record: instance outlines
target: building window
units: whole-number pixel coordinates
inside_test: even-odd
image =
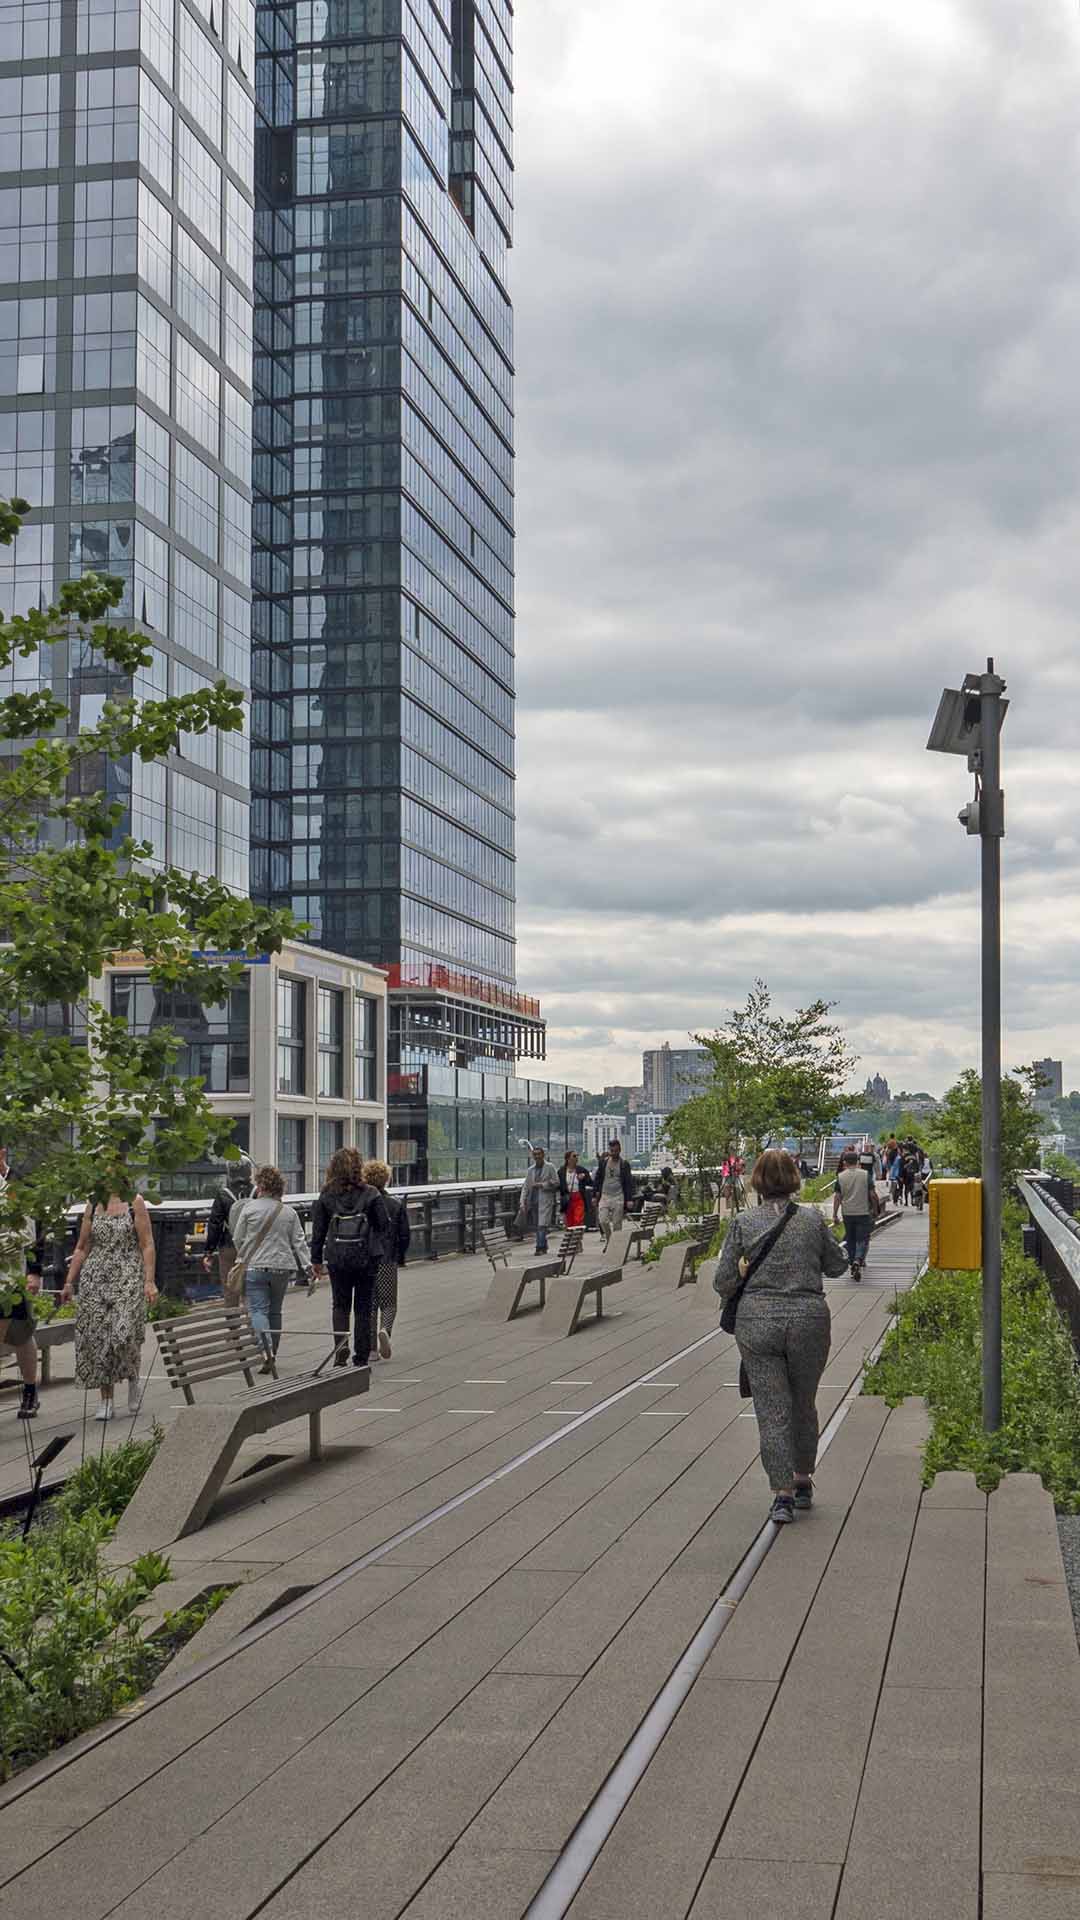
[[[224,1184],[232,1188],[238,1174],[237,1163],[205,1159],[161,1175],[155,1184],[163,1199],[204,1199]],[[246,1116],[232,1116],[233,1142],[246,1155],[250,1150],[250,1119]]]
[[[355,1126],[355,1143],[358,1150],[365,1159],[375,1158],[378,1152],[377,1123],[369,1121],[356,1121]]]
[[[279,1115],[277,1125],[277,1165],[284,1179],[286,1192],[294,1194],[303,1192],[305,1187],[306,1121],[302,1118]]]
[[[319,986],[317,994],[318,1029],[318,1093],[321,1098],[341,1099],[344,1092],[343,1052],[344,997],[341,991],[329,987]]]
[[[341,1120],[332,1120],[320,1119],[318,1123],[318,1160],[317,1175],[320,1180],[325,1178],[327,1168],[331,1157],[345,1145],[345,1122]]]
[[[374,1101],[377,1097],[377,1063],[378,1001],[371,996],[355,993],[355,1076],[354,1099],[361,1101]]]
[[[279,976],[278,981],[277,1086],[280,1094],[304,1094],[306,1084],[305,1033],[305,983],[301,981]]]
[[[146,1037],[163,1028],[170,1028],[182,1041],[172,1072],[178,1077],[201,1077],[208,1093],[238,1093],[250,1090],[250,990],[248,978],[230,990],[223,1006],[209,1006],[179,989],[171,990],[154,984],[146,974],[114,974],[111,984],[111,1009],[114,1016],[125,1019],[133,1036]]]

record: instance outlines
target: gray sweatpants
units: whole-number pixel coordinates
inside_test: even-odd
[[[749,1291],[739,1304],[736,1332],[737,1344],[749,1379],[758,1423],[761,1457],[773,1492],[791,1486],[794,1474],[811,1476],[816,1462],[819,1428],[815,1395],[828,1358],[831,1336],[831,1317],[824,1296],[766,1294]]]

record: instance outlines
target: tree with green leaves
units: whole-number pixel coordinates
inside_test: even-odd
[[[929,1149],[936,1164],[963,1177],[982,1177],[982,1078],[969,1068],[946,1094],[930,1125]],[[1007,1190],[1020,1171],[1038,1166],[1040,1149],[1039,1136],[1044,1124],[1033,1103],[1039,1080],[1035,1067],[1019,1067],[1001,1078],[1001,1164],[1003,1189]]]
[[[741,1150],[754,1156],[779,1136],[809,1137],[829,1130],[849,1101],[843,1090],[856,1061],[839,1026],[828,1019],[832,1004],[820,999],[786,1017],[774,1011],[769,986],[757,979],[743,1007],[732,1012],[722,1028],[692,1037],[708,1054],[702,1092],[671,1115],[665,1127],[665,1138],[675,1151],[696,1156],[687,1164],[719,1166],[723,1159]]]
[[[19,1281],[11,1245],[20,1245],[28,1218],[52,1231],[73,1201],[152,1190],[160,1174],[205,1157],[232,1157],[231,1122],[218,1116],[197,1080],[173,1072],[180,1042],[166,1027],[137,1038],[87,990],[117,954],[137,952],[152,983],[216,1005],[242,977],[242,965],[206,957],[218,953],[267,954],[298,929],[289,915],[234,896],[220,881],[156,865],[154,847],[125,833],[125,808],[106,793],[108,770],[137,757],[146,762],[162,759],[183,735],[243,728],[243,695],[224,681],[201,691],[155,700],[134,697],[133,678],[153,660],[149,638],[116,620],[124,582],[88,573],[62,587],[55,604],[0,620],[0,676],[20,657],[42,661],[41,685],[0,698],[0,1141],[9,1151],[14,1177],[0,1200],[0,1258],[9,1289]],[[51,650],[59,646],[104,677],[109,691],[96,725],[74,730],[66,703],[52,694],[46,663]],[[0,502],[0,545],[17,537],[25,502]]]

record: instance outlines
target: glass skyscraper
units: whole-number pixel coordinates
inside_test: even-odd
[[[427,989],[434,975],[481,983],[514,1014],[514,877],[512,312],[505,273],[511,234],[511,8],[502,0],[270,0],[258,8],[258,190],[256,294],[256,536],[253,885],[259,895],[293,907],[322,945],[397,968],[392,979]]]
[[[123,577],[122,615],[154,636],[153,662],[135,686],[143,694],[185,693],[224,676],[247,692],[250,684],[251,451],[254,7],[245,0],[23,0],[0,5],[0,493],[23,495],[35,509],[14,548],[0,550],[0,604],[17,610],[52,597],[63,579],[90,569]],[[250,787],[247,738],[189,737],[164,763],[109,769],[114,795],[127,801],[132,831],[153,842],[157,856],[247,890]],[[95,662],[54,647],[47,660],[18,663],[23,684],[46,672],[78,725],[94,722],[107,695],[128,690]]]

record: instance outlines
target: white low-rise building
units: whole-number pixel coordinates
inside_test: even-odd
[[[366,1155],[386,1156],[386,977],[367,963],[287,940],[280,953],[244,965],[244,981],[232,990],[225,1006],[209,1007],[181,991],[153,986],[140,955],[120,957],[94,985],[94,996],[139,1035],[168,1025],[182,1041],[175,1071],[201,1077],[216,1109],[234,1119],[234,1141],[256,1164],[277,1164],[291,1193],[317,1191],[329,1156],[341,1146],[356,1146]],[[213,1168],[189,1168],[161,1183],[164,1196],[205,1195]]]

